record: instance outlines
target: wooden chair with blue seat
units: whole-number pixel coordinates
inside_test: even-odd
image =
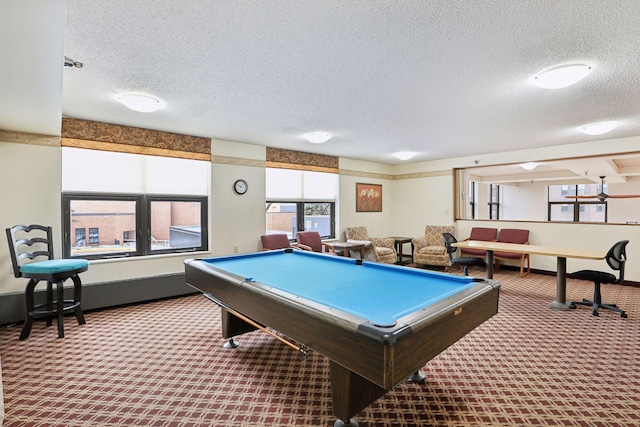
[[[626,259],[626,247],[629,242],[628,240],[623,240],[614,244],[608,252],[605,258],[608,265],[614,270],[619,272],[619,276],[617,279],[612,273],[592,270],[582,270],[569,274],[568,277],[575,279],[585,280],[594,282],[594,295],[593,300],[584,299],[579,302],[570,302],[570,308],[575,309],[577,305],[583,305],[592,307],[592,316],[599,316],[598,309],[604,309],[613,311],[619,313],[622,318],[627,318],[626,312],[613,303],[602,303],[601,290],[601,284],[620,284],[624,279],[624,275]]]
[[[6,230],[13,270],[15,277],[29,279],[25,293],[27,315],[19,339],[24,340],[29,337],[35,319],[45,317],[47,321],[47,326],[51,326],[53,316],[57,317],[58,337],[64,338],[64,313],[74,312],[79,325],[86,324],[81,307],[82,286],[79,274],[88,270],[89,262],[83,259],[54,259],[52,227],[39,225],[17,225]],[[35,304],[35,289],[40,281],[47,281],[46,302],[39,304]],[[73,282],[73,300],[64,300],[64,282],[70,278]],[[54,300],[53,289],[54,282],[56,286],[56,295]]]

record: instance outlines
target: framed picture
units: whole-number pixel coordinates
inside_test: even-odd
[[[382,185],[376,184],[360,183],[356,183],[356,212],[382,212]]]

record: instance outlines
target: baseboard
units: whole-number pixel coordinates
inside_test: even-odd
[[[83,285],[82,305],[83,311],[93,310],[172,297],[197,293],[194,289],[186,284],[184,272],[179,274],[140,278],[130,280]],[[26,313],[24,298],[24,293],[13,293],[0,296],[0,324],[8,324],[25,321]],[[36,301],[44,301],[44,289],[47,285],[42,283],[36,293]],[[67,288],[65,292],[65,298],[71,299],[72,288]]]

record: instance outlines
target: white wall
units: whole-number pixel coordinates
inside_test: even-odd
[[[454,191],[452,174],[397,180],[393,182],[393,213],[391,234],[399,236],[416,237],[424,235],[425,225],[452,225],[454,216],[453,207],[453,197]]]
[[[375,237],[391,236],[394,232],[394,216],[393,181],[390,172],[390,166],[355,160],[341,158],[338,163],[341,174],[339,180],[339,201],[337,209],[338,215],[336,226],[336,237],[341,240],[345,240],[344,228],[354,226],[365,226],[370,236]],[[358,182],[362,183],[381,184],[383,193],[382,202],[382,212],[356,212],[356,186]]]
[[[0,142],[0,193],[1,197],[0,222],[3,236],[0,240],[0,293],[15,292],[24,292],[24,279],[16,279],[11,271],[11,263],[4,229],[20,224],[51,224],[55,227],[54,238],[56,242],[61,242],[61,196],[61,176],[60,172],[61,158],[60,148],[56,147]],[[58,256],[62,254],[61,244],[57,244],[53,249]]]
[[[545,221],[547,218],[547,184],[536,182],[531,183],[520,183],[516,186],[504,185],[500,186],[501,197],[500,214],[500,219],[507,220],[520,220],[525,219],[535,221]]]

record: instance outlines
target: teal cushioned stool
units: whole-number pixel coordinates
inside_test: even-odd
[[[88,270],[89,262],[83,259],[54,259],[51,227],[36,225],[18,225],[6,230],[15,277],[29,278],[25,293],[27,315],[20,336],[20,341],[28,338],[35,318],[47,317],[47,326],[52,325],[52,317],[57,316],[58,338],[64,338],[64,313],[74,312],[79,325],[86,324],[81,307],[81,299],[82,287],[80,278],[78,274]],[[36,286],[40,281],[47,281],[46,302],[36,305],[34,293]],[[73,282],[73,300],[64,300],[64,282],[70,278]],[[53,283],[56,283],[56,299],[53,295]]]

